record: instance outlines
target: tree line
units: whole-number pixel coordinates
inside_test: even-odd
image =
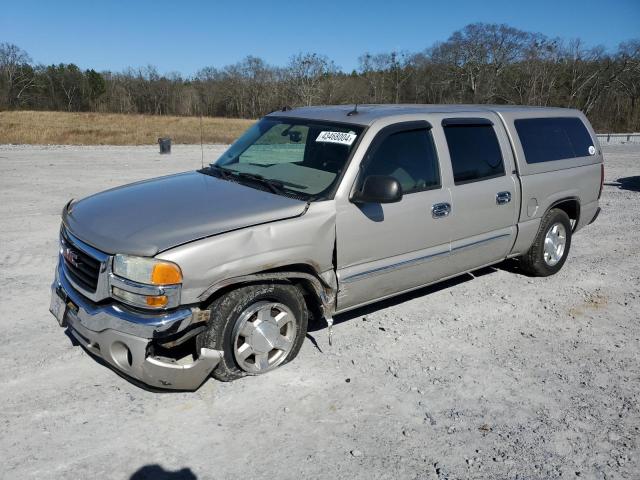
[[[300,53],[292,56],[286,66],[274,66],[257,57],[249,56],[237,63],[219,68],[207,66],[188,78],[176,73],[162,74],[154,67],[130,68],[120,72],[83,70],[74,64],[45,65],[34,64],[27,52],[10,43],[0,43],[0,109],[15,109],[133,113],[161,115],[198,115],[249,118],[257,118],[273,110],[302,105],[363,103],[454,103],[511,104],[570,107],[582,110],[599,131],[640,131],[640,38],[621,43],[614,53],[599,47],[588,47],[580,40],[568,41],[518,29],[506,25],[475,23],[455,32],[446,40],[417,53],[402,51],[360,55],[357,69],[345,73],[328,57],[315,53]]]

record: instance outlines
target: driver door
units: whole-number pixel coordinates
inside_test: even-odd
[[[337,270],[339,289],[337,304],[338,311],[347,309],[427,284],[446,276],[450,245],[448,209],[452,203],[450,193],[442,181],[441,170],[430,126],[425,120],[395,124],[381,130],[372,142],[361,163],[355,187],[359,187],[368,175],[388,175],[397,179],[403,190],[403,197],[398,203],[354,203],[345,199],[337,205]]]

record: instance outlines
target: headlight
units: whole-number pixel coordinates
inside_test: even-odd
[[[117,275],[130,280],[144,284],[159,285],[170,285],[182,283],[182,273],[178,265],[171,262],[142,257],[129,256],[125,255],[115,255],[113,263],[113,272]]]
[[[138,307],[150,309],[165,309],[179,306],[182,278],[182,273],[179,266],[171,262],[149,258],[124,255],[115,255],[113,261],[112,272],[110,276],[111,292],[113,297],[127,304]]]

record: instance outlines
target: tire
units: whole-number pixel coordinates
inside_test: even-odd
[[[559,271],[565,263],[570,249],[572,233],[572,229],[570,220],[567,214],[563,210],[557,209],[551,209],[543,219],[533,244],[527,253],[521,257],[521,265],[523,270],[530,275],[542,277],[553,275]],[[545,243],[548,238],[547,249],[545,251]],[[564,241],[560,238],[564,233]],[[561,253],[559,254],[562,243]]]
[[[212,373],[213,378],[223,381],[232,381],[245,376],[265,373],[287,363],[295,358],[299,352],[306,336],[309,314],[301,291],[290,283],[266,283],[246,285],[226,293],[210,304],[211,318],[207,329],[197,337],[197,348],[205,347],[223,351],[223,358]]]

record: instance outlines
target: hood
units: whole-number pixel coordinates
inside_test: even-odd
[[[188,172],[140,182],[101,192],[71,204],[63,212],[63,222],[73,235],[97,249],[110,254],[118,253],[145,256],[152,256],[167,249],[202,238],[238,229],[302,215],[306,209],[306,202],[281,196],[196,172]]]

